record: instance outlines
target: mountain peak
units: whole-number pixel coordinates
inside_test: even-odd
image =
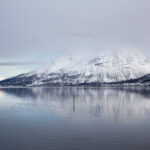
[[[143,76],[150,73],[150,63],[149,59],[140,53],[138,52],[126,50],[114,50],[116,51],[101,53],[90,53],[86,54],[82,53],[83,54],[74,55],[74,54],[58,58],[54,61],[48,66],[45,66],[45,68],[30,72],[31,73],[24,74],[20,76],[16,76],[15,78],[9,79],[9,85],[11,79],[11,83],[16,83],[24,84],[29,86],[34,85],[56,85],[54,84],[63,85],[72,85],[88,83],[106,83],[122,81],[126,80],[135,79]]]

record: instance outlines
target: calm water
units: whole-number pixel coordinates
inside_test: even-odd
[[[150,89],[144,89],[136,88],[138,89],[96,88],[79,88],[73,87],[71,88],[67,87],[65,88],[12,88],[0,89],[0,150],[150,150]]]

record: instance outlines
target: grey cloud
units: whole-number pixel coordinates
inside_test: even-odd
[[[112,49],[124,47],[133,47],[139,49],[150,56],[150,29],[149,31],[150,23],[149,17],[150,11],[150,0],[62,0],[12,0],[4,0],[0,2],[0,59],[5,58],[8,60],[21,58],[28,61],[30,56],[30,60],[41,59],[48,59],[55,56],[66,53],[75,49],[89,49],[103,51],[103,49]]]
[[[96,39],[96,36],[93,34],[86,32],[75,32],[67,31],[63,31],[64,34],[70,37],[84,38]]]
[[[29,65],[41,64],[41,62],[0,62],[0,66],[16,66]]]

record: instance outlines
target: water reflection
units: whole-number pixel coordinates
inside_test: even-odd
[[[4,94],[4,92],[2,91],[0,91],[0,98],[2,98]]]
[[[73,112],[75,112],[75,96],[73,96]]]
[[[66,87],[60,88],[6,88],[0,89],[0,93],[3,93],[15,96],[21,98],[22,101],[31,101],[42,106],[51,110],[64,119],[68,119],[70,121],[76,122],[80,122],[84,121],[91,122],[95,120],[99,121],[123,124],[137,123],[145,119],[149,116],[150,110],[150,89],[146,88],[145,89],[141,88],[132,88],[128,89],[124,88],[98,88]]]

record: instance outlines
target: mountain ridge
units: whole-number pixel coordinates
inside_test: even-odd
[[[150,73],[150,60],[146,57],[138,52],[134,52],[122,50],[118,50],[120,51],[108,52],[101,54],[92,54],[69,56],[61,57],[53,61],[48,67],[32,71],[28,73],[23,74],[0,81],[0,85],[3,86],[43,86],[64,85],[86,85],[99,84],[97,85],[106,84],[123,83],[127,82],[128,83],[134,79],[138,79],[147,75]]]

